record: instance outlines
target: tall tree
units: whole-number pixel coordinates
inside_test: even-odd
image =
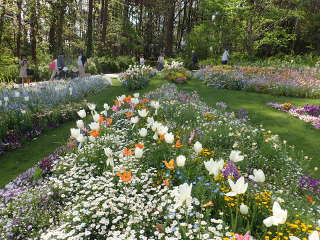
[[[86,36],[87,40],[86,41],[86,45],[87,49],[86,54],[88,57],[92,56],[93,48],[93,8],[94,0],[89,0],[88,13],[87,30]]]

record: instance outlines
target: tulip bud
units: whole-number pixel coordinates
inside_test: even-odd
[[[240,213],[244,215],[247,215],[249,210],[248,206],[242,203],[240,206]]]
[[[86,117],[86,113],[85,110],[81,109],[83,110],[78,111],[77,113],[81,118],[85,118]]]
[[[171,144],[174,142],[174,135],[171,133],[166,133],[164,136],[164,138],[166,142],[166,143]]]
[[[202,151],[203,147],[202,149],[202,144],[201,143],[197,141],[194,145],[194,149],[197,154],[198,154]]]
[[[146,137],[147,135],[147,129],[143,128],[142,127],[139,131],[139,135],[142,137]]]
[[[176,159],[177,166],[179,167],[183,167],[185,165],[186,157],[183,155],[179,155]]]
[[[139,148],[135,148],[135,157],[137,158],[141,158],[143,154],[143,149]]]
[[[76,123],[76,124],[79,129],[83,129],[84,128],[84,124],[83,120],[78,120]]]

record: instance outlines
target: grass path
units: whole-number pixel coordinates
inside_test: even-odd
[[[311,125],[291,116],[288,114],[274,109],[264,104],[267,102],[280,102],[278,103],[289,102],[296,105],[315,104],[320,104],[320,99],[305,99],[299,98],[279,97],[263,94],[240,91],[236,91],[221,89],[216,89],[205,86],[199,80],[194,80],[185,85],[181,85],[180,88],[184,90],[191,91],[195,90],[199,92],[204,101],[214,107],[216,102],[222,101],[228,104],[231,110],[238,110],[242,108],[248,110],[251,121],[254,125],[258,125],[262,124],[265,129],[271,130],[274,134],[278,134],[282,139],[286,140],[290,145],[294,145],[299,150],[303,150],[304,154],[310,157],[310,158],[306,160],[302,164],[306,172],[314,176],[320,177],[320,130],[316,129]],[[313,170],[315,167],[319,167],[318,171]]]
[[[315,100],[294,98],[278,97],[262,94],[209,88],[197,80],[193,80],[185,85],[179,85],[180,88],[187,91],[197,90],[204,101],[213,107],[217,101],[227,102],[231,110],[237,110],[243,108],[249,111],[249,115],[252,123],[258,125],[263,124],[265,128],[287,140],[289,144],[295,145],[297,149],[305,151],[303,152],[312,158],[304,162],[303,166],[309,174],[320,177],[320,171],[314,171],[314,167],[320,167],[320,131],[313,128],[307,124],[282,112],[275,110],[270,107],[265,105],[265,102],[271,101],[278,102],[289,102],[302,105],[309,103],[320,104],[320,100]],[[74,122],[69,122],[55,129],[48,130],[45,134],[41,136],[36,140],[27,144],[22,148],[0,157],[0,188],[13,179],[19,174],[31,167],[42,159],[50,154],[58,147],[64,144],[69,135],[70,128],[75,126]],[[104,103],[110,103],[117,96],[123,94],[129,94],[116,81],[114,86],[102,91],[101,93],[88,97],[87,100],[96,103],[100,106]],[[166,82],[156,77],[151,83],[148,88],[138,92],[143,93],[156,88]]]

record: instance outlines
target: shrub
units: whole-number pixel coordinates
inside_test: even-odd
[[[147,66],[143,66],[135,65],[136,66],[131,66],[128,70],[120,75],[120,80],[123,84],[124,88],[128,89],[129,90],[137,90],[145,88],[148,84],[150,78],[153,74],[152,68]]]

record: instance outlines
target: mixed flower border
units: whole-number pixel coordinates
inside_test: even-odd
[[[312,240],[319,239],[320,223],[317,218],[320,214],[318,193],[308,189],[308,199],[302,189],[297,189],[297,184],[304,177],[301,168],[296,164],[298,155],[276,136],[265,130],[254,128],[236,118],[234,114],[211,108],[204,104],[196,93],[189,94],[179,91],[172,85],[167,85],[140,98],[139,93],[132,96],[119,96],[112,106],[105,104],[102,112],[98,112],[95,104],[87,104],[94,121],[87,123],[82,119],[76,122],[77,128],[71,129],[71,137],[67,153],[59,152],[44,160],[32,170],[33,175],[16,181],[1,192],[0,215],[0,239],[200,239],[288,239],[292,240],[308,238]],[[84,109],[77,113],[83,119],[88,115]],[[309,180],[304,178],[306,185]]]

